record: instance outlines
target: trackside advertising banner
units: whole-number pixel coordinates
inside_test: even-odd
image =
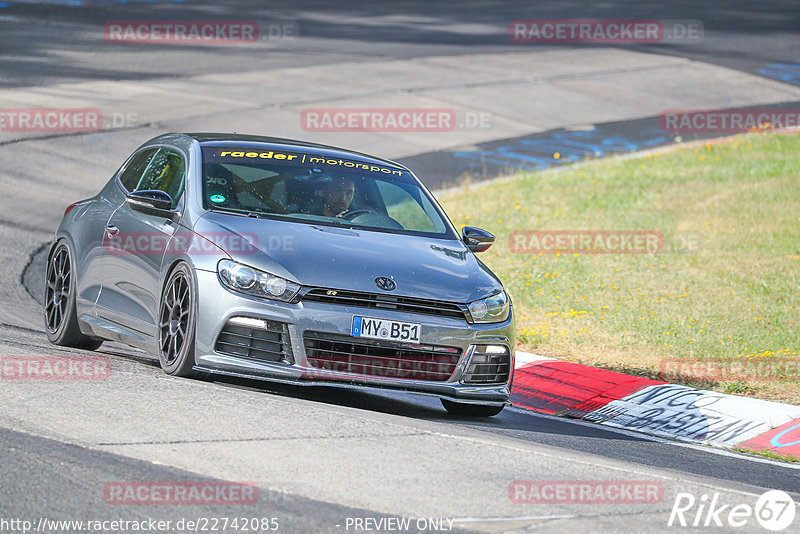
[[[725,447],[737,447],[757,451],[767,450],[789,457],[800,458],[800,406],[791,405],[697,389],[558,360],[540,360],[533,363],[524,363],[515,370],[511,399],[513,405],[543,413],[585,420],[625,429]],[[661,369],[669,375],[675,370],[675,362],[669,359]],[[715,367],[700,368],[700,377],[712,369],[724,376],[728,370]],[[757,373],[772,374],[771,368]]]

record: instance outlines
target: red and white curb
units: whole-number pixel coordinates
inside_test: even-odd
[[[585,420],[619,428],[692,442],[724,447],[738,447],[754,450],[769,450],[782,455],[800,457],[800,406],[723,394],[624,374],[517,351],[515,355],[515,370],[511,396],[512,405],[541,413]]]

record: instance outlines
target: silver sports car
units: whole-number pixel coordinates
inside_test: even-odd
[[[311,143],[256,136],[217,134],[168,134],[154,138],[135,151],[95,197],[69,205],[51,244],[46,274],[45,325],[51,343],[95,350],[105,340],[120,341],[158,355],[163,371],[178,376],[213,373],[303,385],[388,388],[438,396],[447,410],[460,415],[493,416],[507,404],[513,371],[514,323],[510,299],[495,275],[473,255],[489,248],[495,238],[486,231],[466,226],[460,235],[425,186],[403,165],[355,152]]]

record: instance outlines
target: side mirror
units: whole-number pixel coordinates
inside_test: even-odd
[[[171,196],[164,191],[156,190],[143,190],[130,193],[126,195],[126,201],[132,210],[151,215],[166,217],[173,220],[177,218],[179,212],[172,210],[173,200]]]
[[[491,247],[495,239],[495,236],[488,232],[479,228],[467,226],[463,228],[462,233],[463,240],[468,249],[476,253],[485,251]]]

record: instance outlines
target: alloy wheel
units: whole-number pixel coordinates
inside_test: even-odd
[[[45,295],[45,306],[46,326],[51,333],[55,333],[63,323],[67,310],[70,293],[71,271],[69,252],[66,246],[61,246],[56,251],[48,264]]]
[[[161,358],[168,365],[173,364],[180,355],[186,343],[189,324],[189,316],[191,309],[191,288],[184,272],[179,269],[173,276],[163,296],[159,324]]]

